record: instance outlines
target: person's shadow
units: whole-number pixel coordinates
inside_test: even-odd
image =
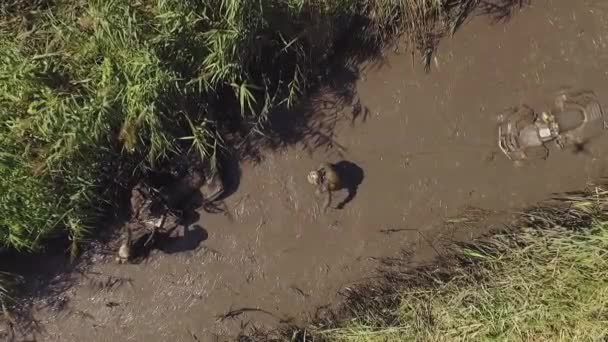
[[[353,200],[357,193],[359,185],[361,184],[364,178],[364,171],[359,166],[352,162],[344,160],[334,164],[335,169],[342,182],[342,188],[348,190],[348,196],[342,201],[337,205],[336,209],[343,209],[346,204]]]
[[[138,263],[148,258],[151,251],[155,249],[167,254],[171,254],[195,250],[204,241],[208,238],[208,234],[206,230],[199,225],[176,225],[166,230],[157,230],[150,239],[151,232],[147,232],[134,239],[132,248],[133,254],[132,263]],[[174,234],[178,227],[183,227],[183,235],[181,236]]]
[[[156,248],[161,251],[167,254],[179,253],[182,252],[196,250],[200,244],[208,238],[208,232],[199,225],[183,226],[183,236],[169,236],[164,239],[157,241]]]

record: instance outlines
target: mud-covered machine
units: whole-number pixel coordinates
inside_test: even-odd
[[[531,159],[545,159],[549,155],[545,143],[553,141],[562,149],[571,144],[582,144],[593,136],[598,131],[604,130],[608,127],[608,123],[601,106],[595,94],[589,91],[582,92],[562,92],[556,97],[554,108],[547,112],[543,112],[539,115],[528,106],[524,105],[512,108],[499,116],[498,137],[498,145],[502,152],[511,160],[518,162]]]

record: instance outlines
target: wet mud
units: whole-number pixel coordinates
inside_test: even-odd
[[[594,90],[605,108],[608,104],[608,7],[601,0],[559,1],[536,1],[506,21],[480,16],[465,22],[452,39],[443,40],[431,61],[431,73],[425,73],[422,65],[407,52],[386,51],[384,58],[356,66],[357,79],[345,84],[337,77],[330,92],[322,90],[296,112],[273,118],[271,122],[284,145],[256,160],[240,164],[238,186],[218,204],[226,211],[199,211],[198,220],[190,228],[177,228],[166,246],[152,250],[142,263],[118,265],[99,248],[93,264],[81,272],[73,272],[68,283],[48,296],[34,295],[30,325],[22,329],[24,337],[44,341],[223,341],[247,327],[270,325],[304,318],[319,307],[340,300],[339,291],[350,284],[366,280],[379,265],[378,258],[399,256],[404,248],[415,252],[413,262],[434,257],[439,251],[433,246],[445,240],[477,236],[481,230],[446,231],[445,221],[469,208],[504,213],[515,211],[560,192],[577,190],[607,174],[608,133],[589,141],[583,149],[559,150],[551,145],[548,159],[516,167],[497,149],[497,115],[507,107],[524,103],[539,111],[550,107],[554,93],[564,86]],[[323,161],[342,162],[342,172],[356,180],[357,187],[335,192],[332,209],[323,215],[322,204],[305,177]],[[304,129],[296,133],[287,129],[304,118]]]

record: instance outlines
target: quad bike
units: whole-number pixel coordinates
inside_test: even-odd
[[[545,144],[553,140],[561,150],[571,144],[582,144],[590,138],[593,129],[606,129],[608,125],[600,104],[593,92],[562,92],[555,98],[555,106],[550,112],[544,112],[539,116],[529,106],[523,105],[511,109],[499,116],[498,139],[498,145],[502,152],[511,160],[515,161],[518,166],[525,160],[546,159],[549,153]]]
[[[133,187],[131,194],[131,217],[124,227],[126,237],[118,250],[117,261],[121,263],[131,261],[135,254],[141,255],[146,248],[150,248],[152,242],[159,239],[159,235],[167,237],[183,222],[180,218],[184,214],[183,210],[187,202],[198,190],[206,204],[217,200],[223,195],[225,190],[223,181],[219,174],[214,172],[206,176],[202,170],[195,168],[191,168],[182,174],[173,175],[168,173],[156,175],[167,179],[164,186],[156,188],[145,182],[140,182]],[[167,222],[170,228],[165,229]]]
[[[131,193],[131,223],[141,223],[145,226],[149,226],[154,230],[162,227],[168,220],[175,225],[190,205],[188,202],[194,198],[198,192],[204,204],[216,201],[225,193],[224,181],[218,172],[213,172],[201,168],[189,166],[175,173],[163,172],[149,175],[148,182],[141,182],[135,185]]]

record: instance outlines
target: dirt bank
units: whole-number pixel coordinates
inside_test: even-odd
[[[539,109],[550,102],[552,93],[564,85],[595,90],[601,100],[608,97],[608,77],[606,73],[608,33],[608,8],[600,0],[563,1],[533,1],[532,6],[505,22],[493,23],[485,16],[464,25],[453,39],[443,41],[432,63],[432,73],[425,74],[418,61],[412,62],[410,53],[387,52],[384,60],[364,65],[347,76],[358,75],[353,84],[337,78],[332,91],[322,92],[300,110],[273,120],[278,132],[299,114],[309,119],[298,143],[265,156],[261,163],[243,163],[238,190],[224,201],[230,215],[201,212],[198,226],[189,230],[195,244],[177,243],[174,253],[154,252],[144,264],[118,266],[100,253],[96,263],[81,274],[75,273],[69,284],[48,298],[35,296],[32,317],[38,323],[24,327],[25,334],[46,341],[213,341],[214,336],[221,340],[237,333],[245,324],[275,324],[283,320],[299,317],[339,298],[336,292],[350,283],[363,280],[377,264],[376,258],[397,255],[404,247],[423,250],[414,260],[432,257],[436,250],[430,247],[454,233],[462,237],[470,233],[440,231],[443,220],[469,207],[502,212],[515,210],[548,197],[553,193],[581,189],[586,183],[604,175],[608,164],[601,156],[608,152],[608,134],[590,142],[583,153],[552,150],[547,161],[516,169],[498,150],[496,144],[496,113],[521,101]],[[305,174],[323,160],[348,160],[365,172],[357,194],[345,207],[322,216]],[[229,318],[217,319],[230,312]]]

